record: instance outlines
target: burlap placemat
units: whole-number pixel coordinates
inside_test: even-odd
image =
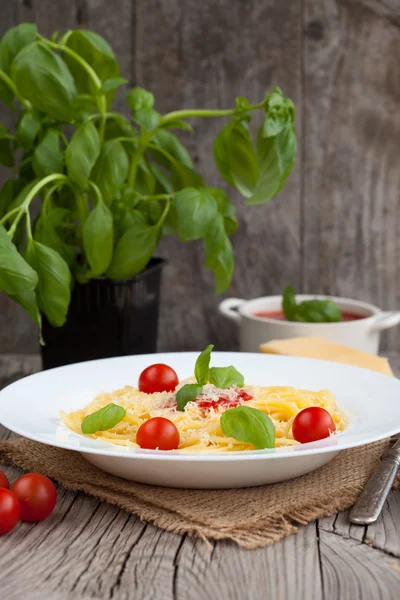
[[[112,504],[117,505],[147,521],[154,523],[161,528],[174,533],[196,535],[205,540],[229,539],[246,548],[252,549],[269,545],[297,531],[298,525],[307,523],[315,519],[331,515],[352,505],[389,444],[388,440],[351,450],[343,451],[329,464],[309,474],[287,482],[266,486],[243,489],[221,490],[187,490],[156,487],[131,482],[106,474],[87,462],[77,452],[51,447],[22,438],[14,441],[0,442],[0,462],[15,465],[25,470],[44,473],[68,489],[79,490]]]

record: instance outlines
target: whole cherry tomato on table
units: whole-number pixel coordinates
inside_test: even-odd
[[[9,489],[10,486],[9,483],[8,479],[3,471],[0,470],[0,488],[4,488]]]
[[[20,518],[20,505],[17,496],[11,491],[5,488],[0,488],[0,535],[6,534],[13,530]]]
[[[178,429],[170,420],[163,417],[153,417],[143,423],[139,428],[136,435],[136,443],[142,448],[148,449],[171,450],[177,449],[179,446],[180,438]]]
[[[23,521],[34,522],[43,520],[51,514],[56,504],[56,490],[54,485],[50,479],[43,475],[38,473],[31,473],[21,476],[13,485],[11,490],[19,500],[21,512],[21,518]]]
[[[174,391],[179,382],[177,374],[172,368],[167,365],[159,363],[160,364],[155,364],[148,367],[142,372],[139,378],[139,390],[143,392],[151,394],[154,393],[168,391],[166,392]]]
[[[312,442],[329,437],[331,433],[336,432],[336,425],[329,412],[323,408],[319,407],[309,407],[300,411],[296,416],[293,422],[292,429],[294,439],[301,443],[307,443]]]

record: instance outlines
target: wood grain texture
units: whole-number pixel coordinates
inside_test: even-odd
[[[268,88],[277,83],[296,102],[299,151],[296,167],[285,190],[269,206],[244,208],[235,192],[229,191],[238,206],[240,229],[233,239],[236,259],[236,275],[227,295],[248,297],[279,292],[289,281],[302,291],[342,294],[375,302],[385,308],[400,308],[400,224],[399,195],[400,171],[397,165],[397,149],[400,130],[399,101],[400,4],[395,0],[299,0],[283,1],[195,0],[120,0],[111,3],[106,0],[0,0],[1,13],[0,34],[20,21],[35,21],[44,34],[69,27],[88,27],[105,36],[115,49],[124,75],[134,84],[145,85],[156,94],[157,106],[162,112],[178,107],[231,106],[236,95],[242,94],[257,102]],[[163,287],[159,350],[199,349],[212,340],[219,349],[234,349],[237,345],[236,328],[216,312],[220,298],[213,295],[211,274],[203,271],[203,251],[201,243],[182,244],[169,238],[161,243],[160,254],[168,258]],[[38,346],[35,328],[22,310],[0,294],[0,352],[35,352]],[[212,120],[202,123],[196,135],[182,134],[194,157],[195,164],[211,184],[221,183],[212,160],[212,140],[222,123]],[[396,330],[385,337],[384,347],[399,352],[400,340]],[[0,107],[0,117],[7,125],[13,122],[6,108]],[[123,109],[123,101],[118,97],[117,108]]]
[[[36,524],[21,523],[12,533],[1,538],[0,567],[0,581],[1,597],[10,600],[41,600],[45,598],[51,600],[87,600],[91,598],[102,600],[139,598],[143,600],[208,600],[212,596],[222,600],[321,600],[397,600],[400,592],[400,491],[392,491],[379,521],[367,528],[350,525],[347,511],[301,528],[297,534],[264,549],[247,551],[226,541],[216,542],[211,551],[201,540],[164,532],[115,507],[102,503],[94,498],[57,487],[58,502],[55,511],[46,521]],[[38,356],[0,355],[0,387],[39,369],[40,363]],[[21,473],[17,468],[2,467],[13,482]],[[0,440],[15,435],[0,426]],[[399,373],[400,359],[393,356],[392,363],[395,371]]]
[[[400,117],[397,109],[400,99],[400,87],[396,75],[400,45],[400,30],[388,15],[389,9],[375,11],[385,3],[307,0],[305,4],[304,85],[304,167],[305,177],[304,200],[304,287],[308,290],[360,298],[390,309],[400,305],[400,291],[398,282],[400,225],[398,192],[400,177],[396,155],[397,139],[400,133]],[[392,349],[398,348],[398,336],[395,330],[387,341]]]
[[[295,102],[299,111],[298,132],[301,136],[301,53],[300,2],[291,2],[283,8],[277,0],[239,2],[206,0],[201,3],[191,0],[183,2],[136,0],[137,25],[141,25],[136,37],[135,55],[137,81],[155,93],[161,112],[174,107],[233,107],[236,95],[243,95],[257,103],[269,88],[278,83]],[[211,184],[222,185],[235,200],[241,226],[233,238],[236,264],[236,272],[228,296],[247,297],[279,292],[288,280],[298,286],[300,271],[300,240],[301,154],[287,187],[270,205],[258,207],[244,207],[236,193],[222,183],[214,165],[212,154],[213,139],[222,126],[221,120],[192,121],[197,134],[185,136],[196,166]],[[159,346],[160,350],[182,350],[203,348],[211,340],[220,349],[234,348],[237,344],[235,327],[218,314],[217,307],[222,298],[213,296],[212,275],[203,271],[203,250],[201,242],[183,245],[173,238],[162,242],[161,251],[170,261],[165,273]],[[157,25],[161,20],[167,25],[160,30]]]

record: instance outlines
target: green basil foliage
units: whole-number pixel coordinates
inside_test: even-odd
[[[294,288],[289,285],[284,290],[282,302],[282,309],[287,320],[291,321],[315,323],[334,322],[340,322],[342,319],[341,309],[331,300],[320,300],[316,299],[304,301],[297,305]]]
[[[275,428],[271,419],[267,414],[257,409],[250,407],[241,405],[241,406],[226,410],[221,416],[220,421],[221,428],[224,435],[240,441],[252,444],[257,449],[275,448]]]
[[[212,349],[213,351],[214,346],[210,344],[206,348],[199,356],[196,361],[195,366],[195,376],[197,381],[200,385],[204,385],[208,382],[209,374],[209,366],[211,355]]]
[[[176,400],[179,410],[183,411],[187,403],[193,401],[197,396],[201,394],[202,390],[202,385],[198,384],[186,384],[176,393]]]
[[[233,366],[225,367],[209,367],[211,358],[211,353],[214,347],[213,345],[208,345],[204,351],[199,356],[196,360],[194,374],[197,382],[193,384],[185,384],[178,392],[176,396],[177,405],[179,410],[183,410],[187,403],[193,401],[197,396],[201,394],[203,390],[203,386],[209,382],[222,389],[234,386],[243,387],[244,383],[244,376],[236,370]]]
[[[244,378],[242,374],[238,372],[236,368],[232,366],[222,367],[219,368],[213,367],[210,369],[209,376],[210,383],[212,383],[218,388],[228,388],[233,386],[242,387],[244,386]]]
[[[7,31],[0,40],[0,101],[16,112],[15,125],[10,131],[0,124],[0,164],[10,169],[10,177],[0,190],[0,289],[23,307],[39,327],[43,314],[53,326],[61,326],[67,317],[73,281],[84,284],[94,277],[105,276],[117,281],[133,277],[145,269],[163,236],[175,236],[183,242],[203,240],[206,268],[213,272],[215,293],[226,291],[233,277],[234,261],[231,239],[238,227],[234,205],[224,190],[209,186],[197,169],[185,142],[193,131],[189,119],[203,117],[224,118],[214,144],[215,163],[223,179],[238,190],[247,204],[260,204],[268,201],[282,189],[295,161],[294,104],[276,87],[255,105],[240,96],[232,109],[184,109],[162,114],[157,110],[155,98],[151,91],[136,86],[125,94],[129,118],[112,109],[113,98],[126,83],[111,45],[98,34],[85,30],[57,32],[48,39],[39,34],[35,25],[23,23]],[[242,380],[233,367],[209,370],[210,346],[199,359],[196,369],[197,384],[180,392],[182,407],[209,380],[220,386],[241,385]],[[250,119],[256,111],[262,114],[262,122],[256,135]],[[314,305],[296,312],[296,318],[303,319],[317,311]]]
[[[120,422],[126,416],[126,410],[122,407],[113,403],[111,403],[101,409],[85,417],[82,422],[81,429],[84,434],[93,434],[99,431],[105,431],[110,429]]]

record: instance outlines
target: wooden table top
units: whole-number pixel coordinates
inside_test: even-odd
[[[300,529],[299,533],[267,548],[249,551],[225,541],[214,542],[212,552],[199,539],[167,533],[121,510],[80,493],[74,493],[58,487],[58,506],[46,521],[36,524],[21,523],[11,534],[0,538],[0,597],[5,600],[86,600],[90,599],[183,600],[262,600],[316,600],[397,600],[400,596],[400,490],[392,491],[380,519],[370,527],[358,527],[349,524],[346,512],[314,522]],[[30,355],[0,355],[0,387],[40,368],[39,357]],[[0,426],[0,439],[11,439],[13,434]],[[5,468],[12,481],[21,473],[18,469]],[[391,357],[392,366],[400,374],[400,357]]]

